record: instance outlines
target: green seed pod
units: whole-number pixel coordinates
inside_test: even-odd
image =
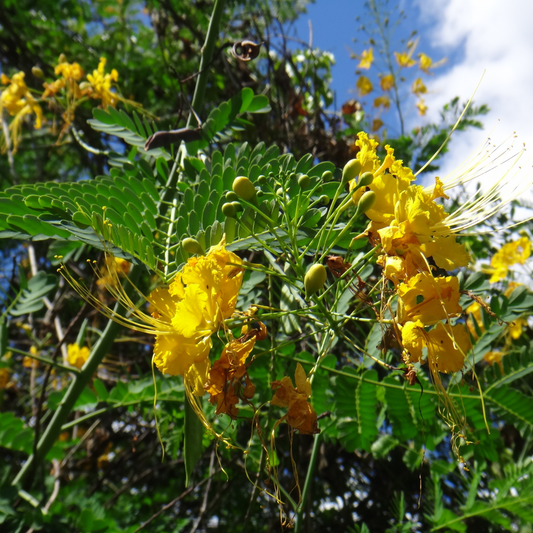
[[[44,79],[44,75],[42,69],[36,66],[35,66],[33,67],[32,67],[31,71],[34,76],[40,79]]]
[[[322,175],[322,181],[327,182],[331,181],[333,178],[333,173],[330,171],[324,171]]]
[[[326,281],[327,277],[327,273],[325,267],[321,264],[313,264],[309,269],[305,276],[304,281],[304,285],[306,293],[306,297],[308,298],[322,288]]]
[[[226,191],[225,197],[228,202],[238,201],[238,197],[239,198],[233,191],[228,191],[227,193]]]
[[[222,207],[222,212],[226,218],[227,217],[236,218],[237,214],[237,211],[233,203],[224,203]]]
[[[358,203],[357,210],[357,214],[363,213],[371,209],[374,205],[376,201],[376,195],[374,191],[366,191],[361,197]]]
[[[267,177],[264,175],[260,175],[257,179],[258,184],[263,185],[267,183]]]
[[[371,172],[364,172],[359,179],[358,183],[358,187],[367,186],[371,184],[373,182],[374,176]]]
[[[310,179],[308,175],[304,174],[298,178],[298,185],[303,189],[307,188],[310,184]]]
[[[328,196],[327,195],[323,195],[321,196],[320,196],[319,200],[322,205],[326,206],[329,204],[330,200]]]
[[[256,190],[249,178],[242,176],[235,178],[233,183],[232,188],[235,194],[242,199],[247,201],[251,201],[255,198],[256,194]]]
[[[181,243],[184,250],[190,254],[194,254],[203,255],[205,254],[205,252],[198,241],[193,238],[185,238]]]
[[[356,159],[352,159],[343,167],[342,177],[341,181],[342,185],[346,185],[350,181],[354,179],[358,176],[361,171],[362,167],[360,162]]]

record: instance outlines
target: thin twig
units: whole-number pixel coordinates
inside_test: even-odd
[[[219,473],[221,469],[218,469],[213,475],[203,480],[197,484],[191,487],[185,491],[179,496],[173,500],[163,507],[156,513],[134,531],[133,533],[137,533],[139,531],[143,529],[153,521],[167,510],[174,506],[175,504],[194,490],[198,488],[211,479],[214,475]]]

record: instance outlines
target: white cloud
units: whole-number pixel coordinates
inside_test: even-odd
[[[427,82],[429,93],[425,99],[429,107],[428,118],[435,120],[441,107],[457,95],[466,101],[473,93],[485,71],[483,79],[475,96],[475,104],[487,103],[491,109],[490,114],[482,118],[485,127],[483,131],[473,130],[456,137],[442,166],[443,174],[458,165],[479,146],[495,126],[491,138],[497,142],[517,131],[520,147],[523,141],[533,155],[533,41],[533,32],[531,28],[533,17],[533,2],[526,0],[450,0],[445,3],[441,0],[416,0],[421,12],[420,27],[428,29],[422,31],[424,41],[430,40],[433,46],[451,59],[447,67],[435,70],[435,75]]]

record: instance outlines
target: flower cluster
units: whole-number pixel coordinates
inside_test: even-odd
[[[435,62],[427,55],[423,53],[418,53],[418,62],[414,57],[418,41],[410,41],[407,45],[407,49],[401,52],[394,52],[395,68],[391,67],[391,72],[379,73],[379,84],[382,94],[374,98],[373,106],[379,114],[372,121],[372,131],[378,131],[384,124],[380,117],[381,112],[390,108],[391,100],[390,92],[393,90],[398,91],[400,84],[405,82],[405,75],[402,71],[413,67],[417,65],[421,73],[430,74],[430,69],[439,66],[443,61]],[[376,90],[370,78],[359,72],[370,69],[374,63],[374,48],[371,47],[362,51],[361,55],[353,54],[355,58],[359,60],[356,73],[359,73],[356,84],[360,96],[367,96]],[[427,88],[420,76],[414,79],[410,90],[418,99],[416,106],[420,115],[425,115],[428,109],[422,96],[427,93]],[[395,93],[392,98],[396,101],[398,97]]]
[[[409,367],[427,360],[434,379],[438,379],[438,372],[456,372],[463,368],[466,354],[471,347],[470,339],[464,325],[460,323],[452,325],[451,320],[462,315],[458,278],[440,274],[444,270],[452,270],[468,264],[469,257],[463,245],[457,242],[453,231],[447,224],[448,213],[435,200],[441,197],[447,198],[442,184],[438,178],[435,188],[427,189],[413,183],[415,178],[411,170],[395,159],[393,149],[386,145],[387,154],[382,163],[376,154],[377,142],[360,132],[356,143],[359,149],[357,159],[361,166],[361,175],[367,172],[373,173],[373,181],[366,187],[375,193],[376,201],[366,214],[370,221],[367,232],[369,239],[381,249],[378,262],[383,268],[383,277],[393,283],[398,300],[395,322],[400,332],[404,360]],[[350,183],[356,203],[365,191],[365,187],[357,189],[357,179]]]
[[[10,78],[2,73],[0,79],[1,85],[8,85],[2,92],[0,96],[0,117],[5,109],[14,118],[9,126],[13,147],[13,151],[15,151],[20,139],[22,123],[25,117],[35,113],[35,121],[34,126],[37,130],[41,128],[43,119],[43,113],[41,108],[36,99],[33,97],[24,80],[25,76],[24,72],[19,72]],[[5,146],[9,146],[7,139],[4,139]]]
[[[39,102],[52,99],[64,109],[62,116],[64,123],[63,131],[72,124],[76,107],[89,98],[100,100],[104,109],[109,106],[116,107],[119,100],[125,101],[113,88],[113,82],[118,82],[118,72],[114,69],[109,73],[105,73],[106,58],[100,58],[100,63],[93,73],[86,76],[86,81],[81,81],[85,74],[83,69],[77,62],[68,63],[62,54],[54,71],[57,79],[43,84],[44,90],[39,97],[34,97],[24,81],[25,73],[21,71],[10,78],[2,73],[0,80],[1,84],[7,86],[0,94],[0,114],[4,109],[14,118],[9,126],[10,139],[4,137],[4,149],[12,147],[14,153],[20,141],[22,123],[26,116],[35,115],[34,128],[41,129],[44,120],[43,112]],[[42,71],[35,67],[32,71],[36,77],[43,77]]]

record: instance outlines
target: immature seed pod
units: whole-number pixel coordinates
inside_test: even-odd
[[[371,184],[373,182],[374,176],[371,172],[364,172],[359,179],[358,183],[358,187],[367,186]]]
[[[376,201],[376,195],[374,191],[366,191],[361,197],[358,203],[356,213],[358,214],[363,213],[371,209],[374,205]]]
[[[352,159],[345,165],[343,169],[341,182],[344,186],[350,181],[354,179],[358,176],[361,171],[362,167],[360,162],[356,159]]]
[[[313,264],[309,269],[305,276],[304,281],[304,286],[306,293],[306,297],[308,298],[322,288],[326,281],[327,277],[327,273],[325,267],[321,264]]]
[[[256,194],[256,190],[253,184],[248,177],[240,176],[235,179],[232,186],[233,192],[239,197],[247,201],[251,201],[255,198]]]
[[[227,193],[226,191],[225,197],[228,202],[238,201],[238,197],[239,198],[233,191],[228,191]]]
[[[190,254],[194,254],[203,255],[205,254],[205,252],[198,241],[193,238],[184,238],[181,243],[184,250]]]
[[[222,207],[222,212],[226,218],[227,217],[236,218],[237,214],[237,211],[233,203],[224,203]]]
[[[322,177],[322,181],[324,182],[328,182],[332,180],[333,178],[333,174],[330,170],[323,172]]]
[[[310,183],[310,179],[308,175],[304,174],[298,178],[298,185],[303,189],[307,188],[308,187]]]

